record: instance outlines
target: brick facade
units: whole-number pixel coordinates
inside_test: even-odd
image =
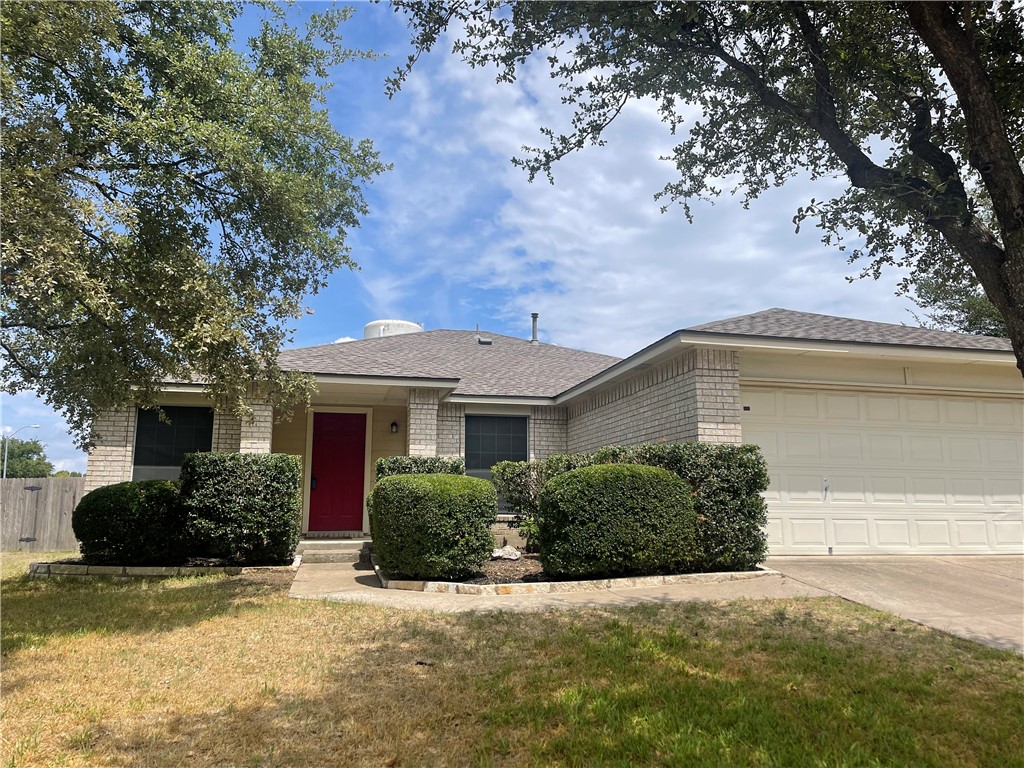
[[[273,427],[273,407],[265,401],[258,400],[251,403],[252,413],[252,418],[242,418],[240,422],[239,439],[237,447],[229,450],[236,450],[241,453],[270,453]]]
[[[456,403],[441,403],[438,410],[437,431],[437,455],[444,457],[465,457],[465,405]]]
[[[567,449],[567,434],[568,412],[565,407],[549,406],[532,406],[529,423],[529,459],[534,460],[544,459],[553,454],[565,453]]]
[[[408,418],[408,448],[410,456],[438,456],[438,432],[439,394],[437,390],[420,388],[409,389]]]
[[[87,492],[103,486],[132,480],[133,458],[136,418],[135,407],[122,410],[109,412],[97,417],[92,426],[92,437],[93,447],[88,454],[84,491]]]
[[[241,436],[241,422],[237,417],[223,411],[214,411],[213,424],[212,451],[239,451]]]
[[[606,445],[690,441],[740,443],[739,354],[733,351],[696,349],[684,352],[664,362],[642,371],[597,393],[580,397],[568,407],[568,451],[573,452],[590,452]]]

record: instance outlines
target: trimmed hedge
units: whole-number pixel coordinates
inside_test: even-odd
[[[181,468],[181,497],[186,516],[189,535],[198,544],[197,554],[208,557],[221,558],[244,564],[269,564],[289,562],[294,554],[301,530],[301,462],[298,456],[286,454],[263,454],[220,452],[186,454]]]
[[[465,475],[465,463],[463,457],[395,456],[378,458],[376,462],[376,469],[377,479],[397,475],[420,474],[440,474]]]
[[[540,495],[540,556],[545,572],[558,577],[611,577],[681,572],[687,570],[694,556],[695,515],[691,488],[676,475],[662,468],[622,464],[605,464],[569,470],[546,483]]]
[[[449,474],[413,474],[387,477],[377,483],[370,495],[370,523],[374,550],[385,573],[399,574],[418,579],[458,579],[477,572],[490,555],[495,543],[490,528],[496,517],[496,494],[492,484],[483,479]]]
[[[179,482],[171,480],[151,480],[135,482],[125,482],[95,489],[81,499],[72,514],[72,526],[83,556],[90,563],[128,565],[175,565],[184,561],[188,554],[189,544],[186,534],[185,517],[179,502]]]
[[[539,513],[539,493],[545,483],[575,468],[610,463],[635,464],[660,467],[672,472],[690,484],[693,489],[697,523],[695,539],[696,553],[690,569],[703,572],[749,570],[762,563],[767,555],[766,531],[767,509],[761,493],[768,489],[768,472],[759,448],[753,445],[729,445],[689,442],[681,443],[604,447],[593,455],[579,454],[554,455],[542,462],[505,462],[517,466],[502,468],[499,489],[508,499],[517,498],[516,512],[528,520],[536,520]]]

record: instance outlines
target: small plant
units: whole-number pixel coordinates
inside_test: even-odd
[[[82,498],[72,514],[72,526],[83,556],[89,562],[98,564],[137,565],[171,565],[181,563],[188,554],[189,542],[186,534],[185,515],[180,503],[178,482],[171,480],[150,480],[135,482],[126,482],[95,489]]]
[[[370,522],[375,552],[383,569],[388,573],[417,578],[455,579],[476,573],[489,556],[495,544],[490,527],[496,518],[496,494],[492,484],[483,479],[445,474],[414,474],[388,477],[379,481],[370,495]]]

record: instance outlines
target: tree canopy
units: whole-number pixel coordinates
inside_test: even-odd
[[[515,160],[531,174],[550,174],[556,160],[585,146],[602,144],[604,131],[631,99],[651,99],[678,142],[670,158],[680,176],[657,194],[666,208],[679,203],[690,216],[690,201],[715,199],[725,189],[742,194],[744,203],[800,174],[847,179],[850,187],[835,200],[809,201],[796,212],[795,224],[811,219],[821,228],[824,243],[844,249],[865,275],[878,277],[888,264],[907,267],[910,275],[900,287],[909,292],[916,283],[968,272],[1000,314],[1024,371],[1024,23],[1019,5],[1008,3],[862,3],[600,2],[512,3],[499,0],[432,2],[394,0],[393,5],[408,18],[415,52],[390,82],[394,93],[421,54],[437,46],[446,32],[454,37],[454,50],[472,66],[496,66],[498,81],[514,82],[528,57],[544,57],[575,115],[566,130],[543,127],[548,143]]]
[[[0,446],[0,457],[7,456],[6,478],[38,478],[50,476],[54,470],[54,465],[46,458],[44,446],[37,440],[26,440],[15,437],[4,437]],[[6,455],[2,452],[6,448]]]
[[[304,297],[319,290],[334,270],[354,266],[344,236],[367,210],[360,188],[385,168],[369,141],[348,139],[333,128],[323,106],[329,67],[366,54],[346,49],[339,32],[348,10],[313,13],[302,30],[291,25],[275,2],[262,3],[265,18],[242,51],[234,47],[233,26],[248,7],[240,2],[141,2],[94,0],[82,3],[6,2],[0,6],[3,114],[0,149],[3,189],[2,387],[8,393],[31,388],[65,416],[80,444],[89,441],[88,424],[98,411],[134,404],[152,406],[163,381],[204,381],[218,405],[244,415],[252,381],[260,394],[281,405],[302,401],[312,385],[305,377],[279,371],[275,358],[295,319],[304,313]]]

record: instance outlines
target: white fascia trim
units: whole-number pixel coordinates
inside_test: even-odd
[[[1017,364],[1013,352],[994,350],[973,350],[911,345],[879,344],[851,342],[761,338],[737,335],[681,332],[678,337],[679,341],[685,344],[702,347],[789,352],[804,354],[811,353],[908,359],[933,359],[959,363]]]
[[[205,385],[201,384],[179,383],[170,384],[161,387],[159,392],[166,393],[204,393],[206,389]]]
[[[457,404],[502,405],[551,406],[556,404],[556,398],[545,397],[485,396],[461,395],[452,395],[445,398],[445,402]]]
[[[313,374],[315,379],[319,383],[383,386],[392,386],[445,389],[454,389],[461,379],[455,378],[443,378],[389,377],[379,376],[361,375]]]

